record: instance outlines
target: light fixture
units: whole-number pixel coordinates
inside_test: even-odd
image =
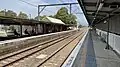
[[[106,21],[105,19],[104,24],[108,22]]]
[[[98,11],[101,9],[104,3],[100,3],[99,8],[98,6]]]

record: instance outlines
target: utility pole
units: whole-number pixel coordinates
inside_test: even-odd
[[[31,14],[29,14],[29,19],[31,19]]]
[[[40,14],[39,16],[40,6],[38,4],[38,18],[37,18],[39,22],[39,18]]]
[[[7,16],[6,11],[6,9],[4,9],[5,13],[4,12],[4,16]]]

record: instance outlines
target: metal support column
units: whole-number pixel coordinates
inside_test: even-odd
[[[39,18],[40,14],[45,8],[47,6],[44,6],[40,11],[40,5],[38,5],[38,20],[41,20]]]
[[[108,21],[107,28],[108,26],[107,37],[107,44],[106,49],[110,50],[109,49],[109,28],[110,24],[109,26],[110,22],[110,13],[109,15]]]
[[[22,36],[22,24],[20,24],[20,36]]]
[[[37,30],[37,25],[36,23],[34,29],[35,27],[34,31],[35,29],[35,33],[36,35],[38,31]]]

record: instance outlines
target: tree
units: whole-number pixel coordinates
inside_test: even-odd
[[[49,17],[55,18],[55,16],[51,15]]]
[[[77,20],[76,22],[77,17],[75,15],[71,14],[68,16],[70,17],[69,21],[70,19],[70,24],[77,24]]]
[[[41,16],[38,16],[40,17],[36,16],[35,19],[36,20],[38,20],[39,17],[39,20],[41,20],[45,17],[47,16],[45,15]]]
[[[16,18],[17,16],[17,14],[11,10],[8,10],[6,13],[7,18],[8,17],[11,17]]]
[[[66,7],[62,7],[59,11],[58,9],[57,15],[56,13],[55,18],[62,20],[65,24],[76,24],[77,20],[76,22],[77,17],[75,15],[71,14],[68,13],[68,9]]]
[[[0,16],[5,16],[5,11],[3,10],[1,11],[0,12]]]
[[[6,13],[3,9],[1,12],[0,10],[0,16],[5,16],[15,18],[17,17],[17,14],[11,10],[8,10]]]
[[[28,18],[27,14],[26,14],[22,12],[20,12],[18,16],[18,18],[27,19],[28,19]]]
[[[59,10],[58,10],[57,14],[55,16],[56,18],[61,20],[62,21],[67,24],[70,23],[68,21],[69,17],[68,13],[68,9],[64,7],[63,7]]]
[[[82,26],[83,25],[79,25],[78,28],[81,28]]]
[[[33,19],[38,20],[38,16],[37,16]]]

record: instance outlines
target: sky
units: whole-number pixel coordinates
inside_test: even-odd
[[[38,8],[34,6],[42,5],[43,4],[47,4],[45,5],[49,4],[53,4],[64,3],[72,3],[72,2],[76,3],[78,1],[76,0],[1,0],[0,5],[0,11],[6,9],[7,10],[11,10],[17,13],[18,15],[21,10],[22,12],[26,13],[29,17],[30,13],[32,18],[33,18],[37,16],[37,14]],[[88,24],[86,19],[79,5],[72,5],[72,10],[71,10],[74,15],[76,15],[79,23],[77,23],[83,25],[87,26]],[[49,6],[51,7],[46,7],[41,13],[40,15],[42,16],[43,15],[49,15],[47,16],[51,15],[55,15],[57,12],[61,7],[65,7],[68,8],[69,11],[69,6]],[[22,2],[23,1],[33,4],[31,5],[30,5],[26,3]],[[76,14],[76,13],[80,13],[81,14]]]

